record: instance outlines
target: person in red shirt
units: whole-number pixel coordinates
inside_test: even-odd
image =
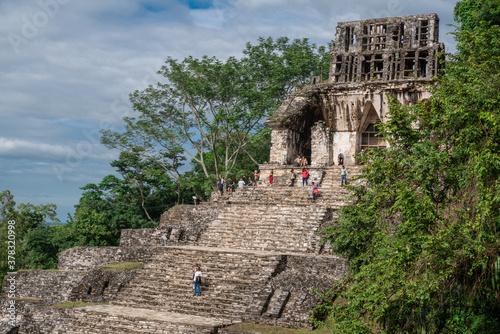
[[[307,169],[303,168],[302,171],[302,178],[303,186],[307,186],[308,184],[309,171]]]

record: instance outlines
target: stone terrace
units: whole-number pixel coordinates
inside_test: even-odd
[[[336,211],[347,203],[348,191],[340,186],[339,166],[310,168],[312,180],[318,183],[320,192],[316,202],[312,203],[311,185],[303,187],[299,172],[295,187],[290,187],[288,177],[291,166],[261,165],[262,176],[274,169],[275,181],[271,186],[264,176],[258,186],[239,189],[231,196],[214,196],[212,206],[178,207],[165,215],[159,228],[153,229],[122,231],[121,247],[81,247],[66,251],[61,256],[60,269],[86,271],[77,273],[31,274],[18,276],[26,290],[21,296],[39,298],[39,302],[27,302],[26,312],[20,324],[19,333],[217,333],[219,329],[231,323],[246,321],[300,328],[311,328],[309,321],[310,311],[320,300],[310,289],[311,285],[325,292],[334,281],[342,278],[346,269],[345,261],[326,252],[320,244],[319,230],[333,222],[338,215]],[[113,285],[113,294],[104,292],[110,283],[110,278],[93,270],[107,262],[141,260],[146,265]],[[90,306],[61,311],[43,305],[66,299],[77,300],[109,300],[111,305]],[[204,277],[201,297],[193,297],[191,264],[200,264]],[[53,293],[47,295],[51,299],[45,301],[39,290],[30,287],[43,286],[44,276],[50,277]],[[54,280],[67,281],[68,274],[78,280],[60,289]],[[360,166],[348,166],[349,178],[359,173]],[[161,246],[163,234],[168,234],[167,246]],[[59,295],[56,291],[68,291]]]
[[[119,294],[113,304],[131,307],[143,308],[222,319],[228,322],[241,320],[242,315],[247,314],[247,309],[261,293],[262,288],[276,270],[280,260],[280,256],[266,253],[246,252],[241,252],[229,249],[210,248],[189,246],[167,247],[157,254]],[[195,263],[201,263],[205,284],[202,297],[193,297],[191,265]],[[268,293],[261,304],[265,303]]]

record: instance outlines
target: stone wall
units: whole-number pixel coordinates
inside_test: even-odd
[[[66,314],[72,310],[64,309],[60,309],[38,305],[32,304],[27,306],[27,308],[20,324],[20,328],[18,334],[43,334],[55,333],[55,329],[58,323],[59,323],[68,315]]]
[[[262,182],[258,185],[266,186],[270,186],[268,179],[267,179],[269,175],[271,170],[273,170],[273,184],[280,185],[286,185],[290,184],[289,176],[291,169],[294,169],[297,178],[295,184],[302,185],[302,178],[301,173],[302,167],[295,167],[292,165],[268,164],[260,164],[259,166]],[[324,167],[308,166],[306,168],[310,174],[308,182],[310,186],[312,182],[320,184],[323,178],[324,171]]]
[[[162,237],[169,235],[169,228],[165,227],[156,227],[158,228],[140,229],[122,229],[121,232],[120,243],[120,247],[148,246],[161,246],[165,244]]]
[[[3,294],[0,294],[0,334],[13,334],[17,333],[17,330],[21,324],[23,320],[24,314],[29,313],[31,308],[32,308],[40,302],[34,301],[29,301],[18,299],[14,299],[14,311],[11,312],[9,308],[12,300],[7,298],[7,295]]]
[[[275,163],[283,164],[290,163],[288,156],[288,148],[287,144],[289,143],[288,136],[290,129],[278,129],[271,132],[271,141],[273,144],[273,148],[270,155],[270,162]]]
[[[264,294],[271,292],[265,305],[264,305],[260,316],[255,316],[255,310],[247,313],[252,315],[248,316],[243,320],[271,325],[298,328],[313,328],[309,320],[312,309],[322,302],[320,298],[312,289],[313,287],[321,292],[327,292],[331,287],[333,282],[343,279],[347,271],[347,262],[340,258],[334,258],[327,256],[282,255],[282,261],[272,278],[263,290]]]
[[[352,165],[356,164],[356,146],[349,144],[357,141],[357,137],[358,133],[356,132],[342,132],[338,131],[333,133],[333,153],[335,161],[335,164],[338,164],[338,154],[341,153],[344,155],[344,165]]]
[[[16,273],[7,275],[5,278],[4,291],[9,287],[7,280],[11,278],[15,278],[16,288],[16,298],[26,298],[37,299],[49,303],[55,303],[68,299],[72,289],[76,285],[85,277],[86,272],[60,271],[27,270],[29,271],[20,271]]]
[[[58,269],[65,271],[88,271],[110,263],[127,261],[138,262],[145,262],[149,261],[156,251],[156,247],[94,247],[87,246],[83,247],[77,247],[66,250],[60,253],[59,256]]]
[[[72,301],[95,302],[108,302],[114,300],[117,294],[136,274],[137,270],[115,271],[106,271],[98,269],[91,271],[80,281],[78,285],[74,286],[68,299]]]
[[[326,126],[325,122],[319,120],[312,129],[311,132],[311,149],[312,153],[310,162],[312,166],[329,166],[334,163],[333,158],[333,136],[332,129]]]
[[[196,242],[209,223],[216,218],[217,212],[217,207],[202,205],[195,206],[186,205],[174,207],[164,213],[161,218],[159,227],[151,229],[125,229],[121,231],[120,247],[153,246],[191,244]]]

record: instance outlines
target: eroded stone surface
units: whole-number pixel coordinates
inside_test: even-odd
[[[272,128],[272,143],[270,163],[291,164],[297,155],[304,156],[314,165],[330,165],[337,161],[338,154],[343,153],[346,165],[356,164],[358,155],[362,150],[387,146],[382,139],[373,135],[378,131],[372,127],[378,122],[386,122],[388,112],[388,94],[401,103],[411,105],[429,98],[431,94],[427,86],[432,84],[432,78],[437,76],[442,66],[438,57],[439,53],[444,50],[444,45],[439,42],[439,17],[435,14],[426,14],[338,23],[336,41],[331,51],[329,80],[325,84],[314,80],[314,84],[292,94],[287,97],[275,114],[268,119],[264,124]]]

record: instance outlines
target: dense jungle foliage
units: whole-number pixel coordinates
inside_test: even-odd
[[[317,321],[316,325],[327,327],[337,333],[500,333],[500,98],[500,0],[465,0],[457,3],[455,9],[457,53],[448,57],[444,73],[429,100],[410,107],[392,101],[388,123],[378,125],[390,145],[388,149],[371,152],[359,185],[353,187],[355,204],[345,208],[334,226],[325,230],[324,239],[332,243],[332,251],[347,257],[350,268],[347,278],[324,296],[324,304],[314,311],[317,318],[329,316],[328,322]]]

